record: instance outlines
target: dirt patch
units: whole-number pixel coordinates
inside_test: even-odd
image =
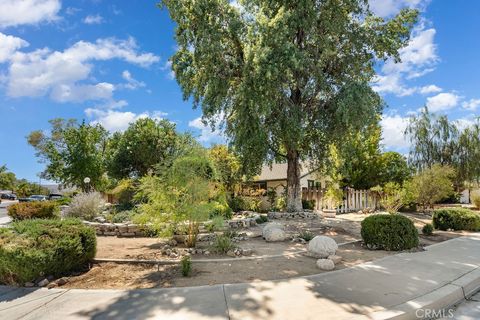
[[[70,277],[70,281],[63,287],[70,288],[122,288],[126,289],[141,288],[194,286],[282,279],[316,274],[324,272],[316,268],[316,259],[305,256],[306,245],[291,241],[268,243],[261,238],[261,226],[239,231],[249,234],[248,240],[236,242],[239,248],[253,250],[252,258],[240,258],[232,259],[224,255],[192,255],[193,269],[191,277],[182,277],[179,266],[160,266],[144,264],[131,264],[97,263],[87,273]],[[325,235],[331,237],[338,243],[356,242],[340,246],[337,254],[343,257],[342,262],[336,265],[336,270],[350,267],[398,253],[380,250],[374,251],[368,250],[361,245],[360,238],[361,221],[369,215],[357,214],[345,214],[333,219],[297,220],[275,220],[284,225],[287,233],[290,237],[296,237],[301,231],[308,231],[315,235]],[[97,237],[97,258],[136,259],[169,259],[160,252],[167,243],[167,239],[149,238],[131,238]],[[435,231],[433,236],[423,236],[420,229],[427,223],[431,223],[431,217],[426,215],[405,213],[404,215],[412,219],[420,234],[420,247],[416,251],[422,250],[423,247],[468,234],[464,232],[455,232]],[[208,259],[225,259],[225,261],[197,262]],[[202,243],[202,247],[209,248],[209,243]],[[186,248],[177,247],[180,252]]]
[[[139,288],[170,287],[178,287],[208,285],[227,283],[239,283],[281,279],[323,273],[316,266],[316,259],[301,255],[294,256],[252,260],[238,259],[234,261],[205,263],[193,263],[193,271],[191,277],[182,277],[178,266],[156,266],[143,264],[139,265],[104,263],[95,264],[91,270],[81,275],[70,277],[69,281],[63,288],[83,288],[87,289],[100,288],[124,288],[128,289]],[[358,243],[339,247],[337,254],[343,256],[343,261],[336,266],[337,270],[384,257],[395,253],[379,250],[375,251],[367,250]]]

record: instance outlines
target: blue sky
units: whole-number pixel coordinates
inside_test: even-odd
[[[173,24],[165,10],[158,9],[154,0],[129,1],[85,0],[0,0],[0,165],[4,164],[19,177],[35,181],[43,166],[39,164],[25,138],[31,130],[49,128],[48,120],[57,117],[70,118],[101,123],[110,131],[124,130],[128,123],[140,117],[166,118],[177,123],[179,130],[194,132],[205,145],[222,140],[218,132],[211,132],[200,123],[200,110],[192,110],[190,102],[184,102],[167,61],[174,51]],[[389,17],[405,6],[421,9],[421,19],[413,31],[410,45],[401,51],[403,62],[399,64],[388,63],[378,66],[379,76],[372,85],[384,98],[388,105],[382,121],[385,149],[406,152],[409,147],[402,135],[408,116],[425,105],[466,125],[479,115],[480,103],[479,80],[480,62],[478,58],[480,26],[480,2],[474,0],[452,1],[434,0],[370,0],[371,7],[379,15]]]

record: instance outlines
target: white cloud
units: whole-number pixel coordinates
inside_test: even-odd
[[[134,79],[130,72],[127,70],[126,70],[122,72],[122,78],[127,81],[127,83],[122,85],[122,87],[123,87],[130,90],[134,90],[141,87],[145,87],[146,84],[143,82]]]
[[[434,28],[426,29],[423,23],[413,30],[411,38],[408,45],[399,51],[401,62],[396,63],[391,59],[385,62],[381,69],[381,73],[374,80],[371,88],[380,93],[392,93],[398,96],[404,96],[411,95],[417,92],[421,93],[424,88],[412,87],[408,87],[405,83],[405,79],[411,79],[420,77],[434,70],[434,66],[438,61],[437,49],[433,39],[437,31]]]
[[[114,59],[118,59],[144,67],[148,66],[159,61],[159,57],[151,53],[139,53],[134,39],[120,40],[113,38],[99,39],[95,43],[80,41],[63,51],[51,51],[47,48],[37,50],[27,53],[17,52],[11,57],[7,85],[7,94],[12,97],[20,97],[27,96],[32,97],[48,95],[53,99],[61,102],[94,100],[111,98],[114,88],[112,84],[102,82],[98,83],[83,83],[91,77],[93,69],[93,61],[102,61]]]
[[[57,15],[61,8],[61,0],[0,0],[0,28],[2,28],[27,24],[36,24],[42,22],[50,22],[59,19]]]
[[[435,85],[430,85],[419,88],[419,92],[422,94],[427,94],[441,92],[442,90],[441,88]]]
[[[397,150],[406,148],[409,146],[408,142],[405,137],[404,133],[407,127],[408,123],[408,118],[397,115],[384,115],[381,120],[382,132],[382,140],[384,144],[388,149],[392,149]]]
[[[3,63],[11,59],[11,58],[15,52],[19,49],[23,47],[28,47],[29,43],[22,39],[14,36],[8,35],[6,35],[0,32],[0,63]]]
[[[426,105],[431,112],[435,112],[447,110],[453,108],[457,106],[461,97],[453,93],[440,93],[440,94],[427,98],[427,102]]]
[[[480,99],[471,99],[462,103],[462,107],[468,110],[475,111],[480,105]]]
[[[105,21],[104,20],[102,16],[97,14],[98,15],[89,15],[84,18],[83,22],[86,24],[92,25],[97,24],[101,24]]]
[[[151,118],[156,120],[160,120],[167,114],[159,111],[148,112],[144,112],[140,114],[133,113],[128,111],[124,112],[112,110],[105,110],[90,108],[85,110],[86,115],[94,120],[91,121],[92,124],[101,124],[103,127],[111,132],[123,131],[127,128],[130,123],[134,122],[139,119],[144,118]]]
[[[401,9],[406,8],[411,8],[422,9],[428,4],[429,0],[369,0],[370,9],[377,15],[384,17],[388,17],[397,14]]]
[[[188,126],[195,129],[200,130],[200,136],[198,138],[199,141],[204,142],[223,142],[224,140],[223,133],[221,129],[221,122],[224,116],[218,116],[218,120],[216,122],[215,126],[215,130],[212,130],[211,126],[203,124],[201,116],[193,120],[189,121]]]

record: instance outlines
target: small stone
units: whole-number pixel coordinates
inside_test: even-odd
[[[210,256],[210,252],[207,250],[203,252],[203,254],[208,256],[209,254]]]
[[[232,250],[230,250],[225,254],[230,257],[235,257],[236,256],[234,251]]]
[[[169,245],[173,247],[177,246],[178,243],[177,242],[175,239],[170,239],[168,242]]]
[[[338,248],[338,246],[334,239],[326,236],[315,236],[308,244],[307,249],[310,256],[324,259],[331,255],[335,255],[335,253]]]
[[[318,259],[316,263],[317,267],[322,270],[329,271],[334,269],[335,267],[335,266],[332,260],[328,259]]]
[[[67,282],[68,284],[69,279],[65,277],[63,277],[59,279],[55,282],[60,286],[65,285]]]
[[[48,285],[49,283],[48,278],[47,280],[46,278],[42,280],[37,283],[37,286],[40,287],[44,287]]]
[[[48,284],[47,287],[49,289],[55,288],[58,287],[58,284],[54,282],[52,282]]]
[[[175,253],[172,253],[168,256],[172,259],[175,259],[179,256]]]
[[[242,251],[242,255],[247,256],[248,256],[252,255],[253,251],[252,249],[243,249]]]
[[[32,282],[27,282],[27,284],[26,282],[24,286],[27,287],[33,287],[36,285]]]
[[[330,260],[336,265],[341,262],[342,258],[341,256],[335,255],[331,255],[326,258]]]

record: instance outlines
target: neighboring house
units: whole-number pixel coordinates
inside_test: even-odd
[[[260,175],[250,182],[249,186],[258,189],[268,190],[272,188],[276,190],[278,195],[282,194],[287,185],[287,163],[275,163],[270,166],[268,165],[263,166]],[[300,184],[302,188],[325,188],[327,179],[320,174],[318,170],[312,170],[307,163],[302,163],[300,170]]]

